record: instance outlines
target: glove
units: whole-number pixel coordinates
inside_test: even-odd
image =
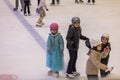
[[[85,45],[90,49],[91,49],[91,45],[88,37],[85,42]]]
[[[91,50],[89,50],[87,54],[88,55],[90,55]]]
[[[88,40],[90,39],[86,37],[86,40]]]

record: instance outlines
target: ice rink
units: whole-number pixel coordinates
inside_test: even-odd
[[[110,55],[109,63],[108,67],[114,66],[112,73],[105,78],[100,80],[120,80],[120,46],[119,41],[120,43],[120,0],[96,0],[96,1],[95,5],[89,4],[87,4],[87,0],[84,0],[84,3],[76,4],[75,5],[74,0],[61,0],[59,5],[51,6],[50,7],[51,0],[46,0],[49,11],[46,12],[46,16],[44,19],[45,26],[44,24],[43,27],[36,27],[35,25],[37,20],[39,16],[35,11],[37,7],[37,0],[31,0],[31,16],[25,16],[24,17],[23,12],[20,11],[21,7],[20,5],[18,11],[13,11],[13,9],[15,5],[15,0],[0,0],[0,74],[14,74],[18,76],[18,80],[67,80],[65,77],[66,68],[68,63],[69,57],[68,52],[66,48],[66,39],[65,39],[69,24],[71,24],[71,18],[75,16],[79,16],[81,20],[82,34],[90,38],[91,39],[100,39],[100,36],[104,33],[108,33],[110,36],[110,41],[112,49]],[[64,65],[65,69],[64,70],[60,72],[60,77],[56,78],[52,76],[48,76],[47,73],[49,69],[49,68],[46,67],[46,43],[49,32],[50,33],[49,29],[49,25],[53,22],[55,22],[59,24],[59,31],[62,35],[64,39],[65,46],[64,55]],[[75,80],[87,80],[86,77],[85,71],[86,67],[86,62],[88,58],[88,54],[87,56],[88,49],[85,45],[84,41],[80,40],[77,64],[76,67],[77,67],[77,71],[82,75],[78,78],[74,79]]]

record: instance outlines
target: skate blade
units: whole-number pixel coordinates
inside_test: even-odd
[[[76,78],[69,77],[65,77],[70,80],[72,80]]]
[[[36,25],[36,27],[42,27],[42,25]]]
[[[70,77],[66,75],[66,78],[70,80],[72,80],[76,78],[74,77]]]

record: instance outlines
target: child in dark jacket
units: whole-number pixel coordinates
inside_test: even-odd
[[[69,53],[70,58],[67,69],[67,73],[66,77],[69,78],[75,78],[73,77],[78,76],[81,74],[77,72],[76,67],[77,54],[79,46],[79,39],[86,40],[88,40],[88,38],[82,35],[81,31],[80,22],[80,18],[78,17],[73,17],[72,19],[72,23],[69,27],[68,32],[66,38],[67,42],[67,46]]]
[[[109,35],[107,34],[106,33],[102,34],[102,36],[101,36],[101,41],[102,43],[101,44],[102,46],[101,52],[103,52],[104,51],[104,49],[110,49],[111,50],[111,46],[109,41]],[[105,64],[105,65],[108,65],[109,57],[110,55],[108,54],[106,57],[101,59],[101,63]],[[106,74],[105,70],[100,70],[101,77],[104,77],[108,75]],[[110,52],[109,52],[110,53]]]

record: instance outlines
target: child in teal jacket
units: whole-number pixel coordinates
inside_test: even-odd
[[[48,37],[47,44],[47,51],[46,64],[48,68],[49,66],[50,70],[48,71],[48,75],[50,75],[54,73],[56,74],[53,74],[57,77],[59,77],[59,71],[63,69],[63,57],[64,43],[62,36],[59,32],[58,34],[58,24],[54,23],[53,22],[50,26],[50,30],[51,32]]]

